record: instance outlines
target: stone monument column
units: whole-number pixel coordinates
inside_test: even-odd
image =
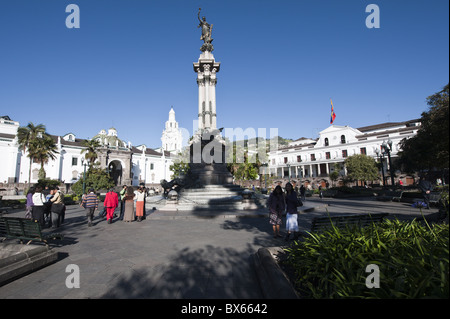
[[[216,62],[213,55],[210,51],[206,50],[200,55],[198,62],[193,63],[194,70],[197,74],[197,82],[199,90],[198,97],[198,115],[199,129],[216,129],[216,98],[215,89],[217,81],[216,75],[220,68],[220,62]]]
[[[198,27],[202,29],[202,34],[200,38],[204,42],[200,49],[201,53],[198,62],[193,63],[194,72],[197,74],[198,94],[198,131],[194,134],[190,144],[190,173],[197,181],[203,185],[218,185],[231,184],[233,179],[231,174],[227,169],[225,161],[225,141],[221,135],[222,129],[217,129],[216,98],[215,92],[217,80],[217,74],[220,70],[220,62],[216,62],[212,52],[214,49],[212,43],[213,40],[211,36],[212,26],[207,22],[205,17],[200,19],[200,8],[198,17],[199,23]]]

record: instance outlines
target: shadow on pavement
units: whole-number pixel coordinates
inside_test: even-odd
[[[202,298],[225,299],[236,298],[262,298],[256,276],[251,268],[250,257],[253,252],[250,246],[244,251],[238,251],[232,248],[222,248],[209,245],[204,248],[192,250],[188,248],[183,249],[180,253],[173,257],[169,263],[152,268],[142,268],[123,273],[116,278],[112,289],[101,297],[106,298],[182,298],[187,299]]]

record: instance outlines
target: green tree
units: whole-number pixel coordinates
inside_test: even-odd
[[[17,132],[17,136],[19,147],[26,153],[30,160],[29,171],[29,184],[31,180],[31,168],[33,160],[36,162],[41,164],[41,168],[39,172],[39,178],[41,179],[45,178],[44,164],[48,162],[49,159],[55,159],[58,152],[55,142],[46,131],[45,125],[42,124],[34,125],[31,121],[27,126],[19,127]]]
[[[259,169],[262,164],[259,159],[259,155],[255,154],[251,157],[249,157],[249,153],[247,147],[242,147],[233,142],[233,144],[228,146],[233,148],[233,152],[228,152],[227,163],[227,167],[236,180],[253,180],[258,178],[259,174]]]
[[[170,167],[170,170],[174,173],[171,175],[171,179],[174,179],[179,177],[182,175],[188,176],[190,169],[189,163],[190,159],[190,147],[186,147],[176,154],[176,155],[173,159],[173,163]]]
[[[115,184],[106,170],[94,165],[89,170],[86,174],[85,185],[87,191],[90,188],[92,188],[96,191],[103,189],[108,189],[115,186]],[[80,178],[77,182],[73,184],[72,189],[78,196],[81,196],[83,192],[83,184],[84,178]]]
[[[85,153],[85,158],[89,163],[89,169],[92,167],[98,157],[98,149],[101,145],[99,141],[95,139],[90,139],[92,140],[84,140],[81,144],[85,147],[81,152],[82,154]]]
[[[31,170],[32,162],[33,158],[28,151],[32,142],[39,136],[45,134],[46,130],[45,125],[41,124],[35,125],[30,121],[27,126],[19,127],[17,131],[17,136],[19,147],[24,153],[28,152],[27,156],[29,157],[29,175],[28,184],[30,184],[31,178]]]
[[[52,137],[45,133],[41,137],[37,137],[31,141],[28,149],[30,158],[41,165],[39,173],[39,179],[46,179],[46,173],[44,168],[44,164],[48,163],[51,158],[52,160],[56,159],[56,154],[58,153],[56,144]]]
[[[429,106],[429,110],[422,113],[421,120],[422,124],[418,131],[417,135],[411,138],[402,140],[400,144],[402,150],[400,153],[400,161],[404,169],[409,172],[427,170],[435,168],[441,169],[449,167],[449,83],[441,91],[427,98],[427,102]]]
[[[190,168],[189,164],[181,161],[176,161],[178,162],[174,162],[170,167],[170,169],[173,173],[171,177],[171,179],[174,179],[180,177],[181,175],[185,175],[185,176],[189,173],[190,169]]]
[[[358,181],[372,181],[378,178],[378,172],[375,160],[371,157],[361,154],[357,154],[359,155],[354,155],[347,158],[344,163],[347,169],[347,176],[353,180]]]
[[[329,176],[332,182],[333,187],[334,185],[334,183],[338,180],[339,176],[339,172],[335,171],[334,171],[330,173]]]

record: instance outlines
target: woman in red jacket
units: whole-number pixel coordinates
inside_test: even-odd
[[[112,187],[106,195],[104,202],[104,207],[106,207],[107,213],[107,224],[111,224],[115,210],[118,205],[118,197],[117,193],[115,193]]]

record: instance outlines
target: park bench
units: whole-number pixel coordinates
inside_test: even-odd
[[[22,244],[24,240],[28,240],[27,246],[31,241],[36,241],[43,242],[48,246],[48,240],[53,239],[53,240],[60,239],[60,241],[64,237],[62,234],[56,233],[44,234],[42,231],[41,226],[39,222],[33,219],[20,218],[14,217],[0,217],[0,235],[6,238],[19,239]]]
[[[339,229],[344,229],[347,227],[365,227],[373,224],[382,222],[383,218],[387,216],[387,213],[376,213],[374,214],[354,214],[335,216],[319,217],[315,217],[312,221],[311,232],[321,232],[332,227],[333,226]]]
[[[9,212],[7,211],[11,209],[12,208],[4,206],[3,207],[2,197],[4,196],[0,196],[0,216],[4,213]]]
[[[430,195],[429,199],[430,205],[434,205],[438,206],[440,202],[441,198],[441,193],[435,192],[431,192]]]
[[[323,191],[323,196],[326,197],[334,197],[338,194],[338,190],[332,189],[325,189],[327,190]]]
[[[6,213],[10,210],[12,209],[10,207],[6,207],[0,206],[0,216],[4,213]]]
[[[400,202],[402,198],[403,192],[404,191],[386,191],[381,195],[377,197],[377,200],[384,201],[393,201]]]

